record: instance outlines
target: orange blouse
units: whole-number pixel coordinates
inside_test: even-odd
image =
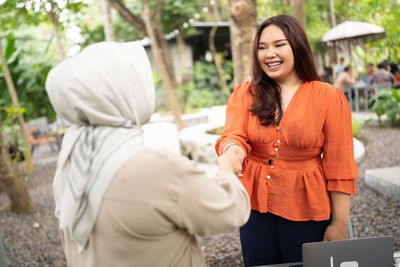
[[[250,196],[252,209],[264,213],[269,212],[287,219],[296,221],[317,220],[328,220],[331,212],[329,191],[339,191],[351,194],[356,194],[357,167],[354,158],[351,119],[351,111],[347,100],[342,91],[328,84],[316,81],[302,83],[293,96],[281,120],[279,125],[262,126],[257,117],[248,112],[252,102],[252,97],[248,91],[249,82],[239,85],[232,94],[228,102],[226,113],[226,121],[221,136],[217,141],[215,147],[219,156],[224,146],[229,143],[235,143],[241,146],[247,155],[243,165],[243,176],[239,178]]]

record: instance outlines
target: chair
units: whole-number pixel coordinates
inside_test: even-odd
[[[353,106],[352,93],[351,87],[346,87],[348,88],[342,89],[349,103],[351,110],[353,110]]]
[[[28,132],[28,141],[30,142],[31,146],[31,151],[33,155],[35,148],[37,148],[42,144],[48,143],[50,146],[52,151],[54,152],[59,150],[59,145],[57,141],[56,136],[52,135],[49,130],[47,118],[45,117],[41,117],[34,119],[26,123],[26,125]]]
[[[373,92],[373,95],[376,95],[379,91],[387,89],[391,89],[392,87],[392,83],[390,82],[384,82],[382,83],[375,83],[368,86],[365,90],[366,99],[369,99],[370,94],[368,93]]]

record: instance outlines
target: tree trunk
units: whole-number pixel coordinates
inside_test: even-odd
[[[222,65],[217,53],[217,51],[215,47],[215,36],[218,29],[218,22],[221,21],[221,17],[218,8],[218,1],[216,0],[212,6],[212,10],[214,14],[216,22],[213,26],[210,32],[209,37],[209,47],[212,53],[213,58],[217,71],[221,85],[221,88],[225,95],[229,97],[230,93],[229,88],[226,82],[224,77]]]
[[[305,8],[305,4],[304,0],[291,0],[291,6],[292,14],[299,22],[303,27],[305,30],[306,28],[306,17]]]
[[[151,41],[152,51],[154,55],[161,74],[163,86],[166,92],[170,108],[173,114],[173,115],[179,131],[185,127],[181,118],[181,111],[176,97],[174,94],[174,90],[177,89],[177,84],[171,57],[166,40],[165,41],[164,35],[160,27],[161,23],[161,10],[163,2],[162,0],[158,0],[156,7],[152,15],[150,8],[149,0],[144,0],[144,7],[143,16],[145,23],[146,29]]]
[[[334,0],[330,0],[330,12],[332,27],[335,27],[336,25],[336,20],[334,6]]]
[[[60,57],[61,61],[65,59],[65,53],[62,44],[61,39],[59,35],[58,22],[58,18],[55,12],[54,11],[55,7],[55,3],[53,1],[49,0],[49,2],[51,6],[51,10],[46,12],[48,13],[47,14],[51,23],[52,24],[55,37],[58,50]]]
[[[230,20],[230,35],[232,54],[234,77],[234,84],[235,86],[248,80],[250,80],[250,74],[252,63],[252,59],[253,41],[257,28],[256,4],[256,0],[229,0]]]
[[[182,29],[178,29],[177,41],[178,49],[179,62],[180,74],[180,84],[182,84],[185,82],[186,78],[186,74],[185,57],[185,42],[183,33]]]
[[[18,98],[7,63],[5,57],[3,53],[3,48],[1,42],[0,43],[0,60],[2,64],[3,71],[5,78],[8,90],[13,103],[14,107],[18,109],[19,107],[19,103]],[[32,157],[30,148],[30,144],[28,140],[28,137],[23,116],[21,113],[18,113],[18,119],[21,130],[21,134],[23,138],[25,150],[25,171],[28,175],[33,173],[33,168]]]
[[[134,27],[140,31],[145,35],[147,35],[147,32],[146,27],[144,23],[141,19],[130,12],[122,2],[118,0],[109,0],[110,5],[118,11],[120,15]]]
[[[11,210],[17,212],[25,212],[29,211],[33,209],[33,205],[30,197],[25,185],[21,179],[19,173],[18,167],[12,161],[8,152],[8,148],[4,141],[3,135],[0,130],[0,179],[11,201]]]
[[[102,11],[104,22],[104,26],[105,40],[109,42],[111,41],[115,41],[115,35],[114,28],[112,22],[111,16],[110,7],[108,0],[100,0],[100,3]]]
[[[165,89],[169,105],[174,117],[176,123],[179,130],[185,127],[181,119],[181,112],[177,98],[174,94],[174,90],[177,89],[177,84],[171,57],[164,35],[160,27],[161,23],[161,9],[163,4],[162,0],[157,1],[156,7],[154,13],[151,15],[149,0],[144,0],[144,6],[143,17],[146,22],[144,22],[140,17],[136,16],[126,8],[120,0],[109,0],[110,4],[133,26],[145,34],[148,35],[152,43],[152,50],[158,67],[159,67],[164,88]]]

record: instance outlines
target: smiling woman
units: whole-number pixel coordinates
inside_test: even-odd
[[[240,178],[250,197],[252,210],[249,221],[239,230],[245,266],[250,266],[296,262],[301,262],[301,248],[303,243],[327,240],[346,239],[350,205],[350,194],[356,194],[355,179],[357,175],[357,168],[354,158],[350,107],[341,90],[319,80],[306,34],[294,17],[286,15],[282,15],[266,19],[258,29],[253,46],[253,76],[251,81],[240,85],[235,89],[227,105],[225,126],[216,144],[216,152],[242,161],[242,174]]]

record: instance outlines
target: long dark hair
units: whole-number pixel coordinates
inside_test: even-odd
[[[271,25],[276,25],[282,30],[292,49],[294,57],[294,68],[299,78],[303,81],[307,81],[320,80],[315,67],[313,56],[307,37],[303,28],[294,17],[287,15],[278,15],[267,19],[259,26],[253,44],[253,56],[252,79],[248,90],[253,97],[253,102],[250,111],[253,115],[257,115],[262,125],[267,126],[275,122],[275,118],[279,123],[283,113],[282,109],[281,90],[280,86],[262,70],[258,60],[258,45],[261,33],[263,29]],[[276,118],[276,112],[278,112],[278,117]]]

